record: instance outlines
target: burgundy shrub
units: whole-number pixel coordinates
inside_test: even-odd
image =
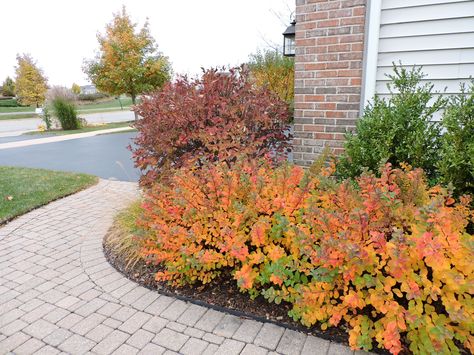
[[[184,76],[164,86],[162,90],[147,97],[135,108],[140,117],[135,124],[139,133],[135,140],[136,146],[132,150],[136,166],[145,173],[142,183],[146,184],[153,181],[162,174],[187,164],[191,167],[198,167],[223,160],[231,166],[241,156],[251,159],[263,157],[274,159],[284,157],[289,147],[290,136],[287,132],[289,120],[289,112],[287,104],[268,90],[254,87],[243,68],[234,68],[227,72],[221,72],[216,69],[206,70],[200,79],[189,79]]]

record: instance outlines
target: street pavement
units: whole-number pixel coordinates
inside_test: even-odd
[[[123,110],[125,111],[103,112],[96,113],[90,114],[83,114],[79,113],[79,117],[85,118],[88,123],[99,123],[118,122],[122,122],[134,120],[134,113],[128,109]],[[13,132],[22,132],[26,131],[37,130],[39,125],[40,125],[44,122],[39,118],[25,118],[27,119],[22,119],[0,120],[0,135]]]
[[[54,134],[28,135],[30,134],[20,134],[22,135],[8,136],[1,136],[0,134],[0,145],[4,143],[17,142],[33,140],[42,139],[48,137],[54,137]]]
[[[9,149],[41,144],[57,142],[84,138],[91,137],[99,135],[124,132],[129,131],[133,128],[131,127],[115,127],[117,128],[112,128],[92,131],[86,132],[69,134],[57,135],[42,137],[38,139],[18,140],[9,141],[7,140],[18,137],[2,137],[8,141],[1,143],[0,144],[0,150],[5,149]],[[27,134],[22,136],[28,136]],[[2,138],[0,136],[0,141]]]
[[[134,167],[130,152],[127,148],[132,142],[137,133],[132,132],[101,135],[65,141],[0,150],[0,165],[7,166],[17,166],[86,173],[96,175],[102,178],[123,181],[138,181],[140,174],[139,170]]]

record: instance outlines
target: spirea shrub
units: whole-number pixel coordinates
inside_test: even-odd
[[[275,169],[264,163],[237,163],[229,168],[225,163],[199,169],[181,169],[164,184],[156,184],[147,192],[140,224],[150,233],[142,253],[148,262],[162,265],[164,270],[156,274],[156,279],[175,285],[199,283],[206,284],[219,277],[233,277],[242,292],[248,292],[252,298],[262,295],[270,302],[286,302],[292,305],[289,315],[307,326],[318,325],[322,328],[346,324],[352,349],[371,350],[374,344],[395,354],[403,350],[406,343],[413,353],[459,353],[460,346],[474,352],[474,237],[465,230],[473,215],[466,197],[457,202],[441,187],[428,188],[422,170],[393,169],[387,164],[379,176],[364,174],[353,183],[337,183],[331,176],[334,167],[305,171],[300,167],[285,165]]]
[[[154,180],[164,172],[187,165],[198,166],[223,161],[230,165],[236,161],[236,156],[244,154],[250,159],[268,156],[274,158],[286,152],[290,137],[286,133],[289,118],[287,105],[273,93],[263,88],[256,88],[251,82],[243,69],[238,68],[225,72],[221,72],[215,69],[205,71],[199,79],[190,79],[181,76],[174,82],[166,84],[162,90],[143,98],[143,102],[137,106],[136,112],[143,118],[138,119],[135,125],[138,129],[138,135],[135,141],[136,145],[133,151],[136,166],[146,173],[142,182],[146,183]]]

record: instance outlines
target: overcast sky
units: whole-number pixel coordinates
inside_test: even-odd
[[[113,13],[118,12],[125,5],[134,22],[138,23],[140,28],[148,16],[151,33],[158,43],[159,50],[169,57],[175,73],[183,73],[194,75],[200,72],[200,68],[223,65],[237,65],[247,60],[249,54],[257,49],[267,46],[266,42],[280,45],[282,41],[282,32],[290,21],[289,17],[294,9],[294,0],[183,0],[179,1],[167,0],[82,0],[78,1],[44,0],[10,0],[2,2],[0,24],[1,41],[0,50],[0,83],[8,76],[13,77],[17,53],[30,53],[47,76],[50,85],[64,85],[70,87],[74,81],[82,86],[88,82],[81,69],[84,58],[92,58],[98,47],[96,36],[97,32],[104,32],[105,25],[111,21]]]

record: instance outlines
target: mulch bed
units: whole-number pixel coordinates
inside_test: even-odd
[[[225,275],[204,286],[196,286],[172,287],[163,282],[156,282],[154,276],[160,270],[159,266],[148,265],[144,262],[140,262],[130,269],[126,269],[126,261],[123,256],[114,254],[106,248],[106,243],[104,243],[104,254],[110,264],[127,278],[149,289],[157,291],[162,294],[178,298],[193,303],[229,313],[244,318],[252,319],[263,322],[271,322],[283,327],[295,330],[331,341],[348,345],[348,336],[344,323],[338,327],[331,327],[324,331],[315,326],[307,328],[292,320],[287,314],[291,308],[289,303],[274,304],[270,303],[261,296],[253,300],[246,294],[240,292],[235,282],[230,275]],[[378,348],[374,345],[372,352],[382,354],[389,354],[389,352]],[[105,239],[111,232],[116,227],[112,227]]]

